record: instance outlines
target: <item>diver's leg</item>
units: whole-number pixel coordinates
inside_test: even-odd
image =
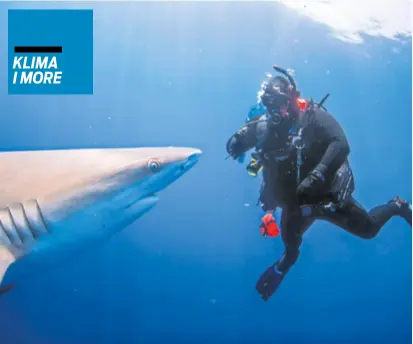
[[[303,217],[299,211],[290,211],[289,212],[287,208],[286,211],[283,210],[281,221],[282,238],[285,246],[285,251],[283,256],[276,264],[279,271],[285,273],[294,265],[297,260],[300,253],[300,248],[302,241],[302,237],[305,232],[312,224],[316,220],[312,217]]]
[[[396,196],[384,206],[380,206],[373,209],[369,212],[369,215],[375,217],[377,221],[385,223],[389,220],[386,218],[391,211],[393,216],[399,216],[401,217],[412,226],[412,209],[411,205],[405,200],[398,196]]]
[[[277,203],[274,196],[274,186],[272,182],[271,175],[271,174],[268,168],[263,169],[263,181],[261,187],[260,193],[259,202],[258,202],[263,210],[266,211],[275,210],[277,207]]]
[[[358,202],[353,199],[351,199],[348,205],[343,209],[341,209],[334,213],[327,213],[324,218],[330,222],[335,224],[353,234],[366,239],[374,238],[388,221],[394,216],[402,216],[411,226],[411,211],[406,201],[406,205],[398,203],[397,204],[395,199],[386,204],[375,207],[368,213]]]
[[[257,283],[256,289],[263,299],[266,302],[273,294],[279,286],[289,269],[294,265],[298,258],[300,252],[299,250],[304,232],[309,228],[314,221],[314,218],[304,218],[300,212],[292,211],[288,208],[283,210],[281,222],[282,239],[283,239],[285,246],[285,251],[281,259],[272,265],[262,274]]]

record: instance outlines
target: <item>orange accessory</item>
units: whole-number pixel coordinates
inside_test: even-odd
[[[296,103],[298,107],[301,111],[305,111],[306,109],[308,104],[306,100],[305,99],[297,98]]]
[[[260,228],[260,230],[263,236],[267,236],[274,237],[278,236],[280,233],[280,231],[272,213],[268,213],[263,216],[262,221]]]

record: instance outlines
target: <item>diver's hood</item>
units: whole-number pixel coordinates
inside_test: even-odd
[[[259,93],[260,99],[263,105],[267,108],[270,113],[278,113],[282,114],[282,109],[287,109],[296,99],[299,95],[294,78],[292,76],[286,69],[274,65],[273,68],[277,72],[282,74],[282,76],[272,76],[271,74],[267,74],[267,78],[261,85],[261,90]]]
[[[291,97],[290,97],[288,88],[289,84],[287,80],[280,76],[272,77],[264,81],[261,86],[261,92],[260,96],[262,104],[271,112],[276,112],[283,108],[287,108],[290,102]]]

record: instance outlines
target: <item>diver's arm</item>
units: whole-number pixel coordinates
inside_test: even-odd
[[[235,133],[231,136],[227,142],[226,146],[228,154],[235,159],[239,157],[242,154],[256,146],[257,142],[256,127],[257,129],[257,122],[261,116],[257,116],[252,118],[245,124]]]
[[[323,110],[317,109],[315,112],[316,136],[321,140],[325,140],[329,143],[328,147],[319,164],[316,169],[322,173],[325,177],[332,178],[340,167],[346,160],[350,152],[350,148],[346,137],[342,128],[335,118]]]

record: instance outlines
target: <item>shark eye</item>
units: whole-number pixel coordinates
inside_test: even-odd
[[[155,159],[152,159],[148,161],[148,165],[147,165],[149,169],[150,170],[154,173],[156,173],[160,171],[161,165],[160,161]]]

